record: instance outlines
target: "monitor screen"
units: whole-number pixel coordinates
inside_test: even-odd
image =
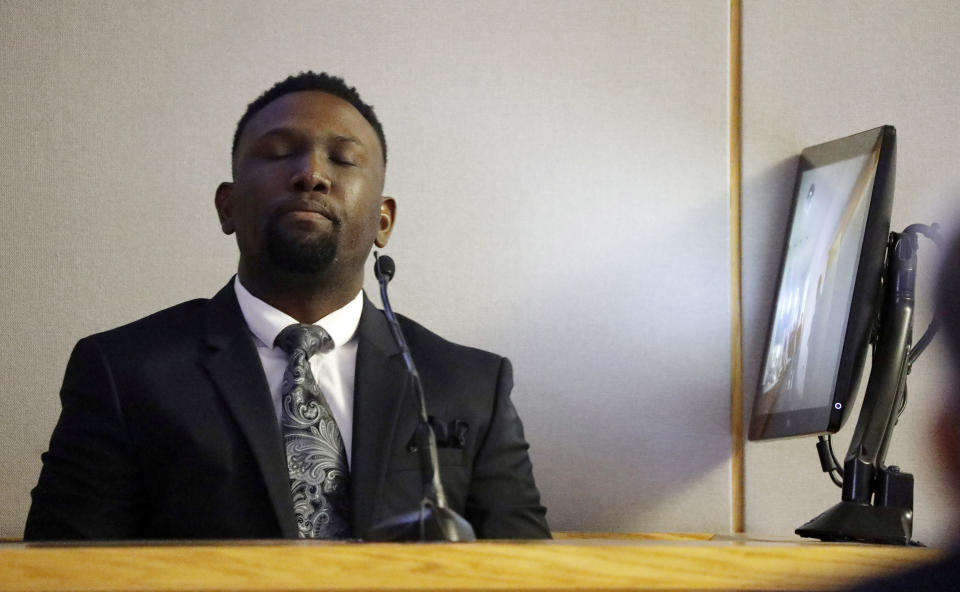
[[[751,439],[773,438],[838,431],[845,417],[861,375],[873,320],[876,316],[892,197],[894,128],[887,126],[808,148],[802,152],[794,190],[792,211],[762,372],[749,433]]]

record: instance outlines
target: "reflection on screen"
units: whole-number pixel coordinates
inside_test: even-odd
[[[832,402],[864,233],[879,151],[804,171],[801,176],[793,219],[762,380],[761,396],[768,413],[778,413],[829,406]]]

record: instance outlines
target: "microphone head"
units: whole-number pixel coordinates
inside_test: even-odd
[[[393,278],[395,271],[395,264],[391,257],[385,255],[383,256],[378,256],[375,261],[374,271],[378,280],[388,282]]]

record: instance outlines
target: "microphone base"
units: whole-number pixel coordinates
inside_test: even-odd
[[[476,538],[473,528],[464,518],[449,508],[439,508],[431,504],[420,510],[398,515],[379,523],[366,533],[365,541],[376,542],[439,541],[454,542],[474,542]]]

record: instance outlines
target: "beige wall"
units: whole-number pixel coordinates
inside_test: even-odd
[[[183,300],[213,294],[231,275],[237,255],[231,239],[220,235],[212,204],[213,188],[229,175],[228,148],[235,123],[249,99],[286,74],[313,67],[344,75],[377,107],[391,148],[386,191],[399,200],[398,227],[387,250],[399,263],[391,294],[396,308],[451,339],[499,351],[516,363],[515,400],[523,416],[551,526],[564,530],[727,532],[730,528],[729,421],[728,3],[724,0],[656,2],[50,2],[0,2],[0,152],[4,156],[0,301],[6,318],[0,351],[0,536],[19,536],[46,443],[60,407],[56,395],[69,349],[77,339]],[[950,2],[871,6],[747,1],[744,6],[744,297],[746,402],[750,403],[775,277],[795,156],[804,146],[885,123],[897,124],[901,141],[895,225],[944,218],[945,198],[960,186],[950,102],[959,85],[947,76],[957,57],[958,14]],[[750,531],[784,534],[837,499],[838,492],[820,472],[811,441],[747,446],[747,524]],[[920,439],[943,377],[935,371],[941,351],[934,348],[911,378],[911,404],[890,456],[918,476],[917,536],[929,542],[944,539],[931,459],[899,443]]]

